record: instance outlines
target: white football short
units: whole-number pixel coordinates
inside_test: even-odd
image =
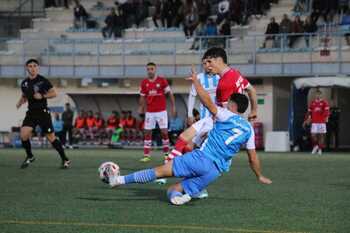
[[[326,125],[325,123],[312,123],[311,128],[311,133],[314,134],[325,134],[327,132]]]
[[[156,123],[158,123],[160,129],[167,129],[168,127],[168,116],[166,111],[162,111],[160,112],[146,112],[145,117],[145,123],[144,128],[147,130],[155,129],[156,127]]]

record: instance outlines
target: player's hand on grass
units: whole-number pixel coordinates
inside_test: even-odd
[[[270,179],[263,176],[259,176],[261,177],[258,177],[259,182],[263,184],[271,184],[272,182]]]
[[[42,94],[37,92],[33,95],[34,99],[40,100],[44,98]]]

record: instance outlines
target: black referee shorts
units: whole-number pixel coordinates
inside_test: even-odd
[[[54,131],[54,130],[50,113],[51,112],[47,109],[44,109],[40,110],[28,110],[26,113],[25,119],[23,120],[22,127],[24,126],[31,127],[35,130],[36,126],[40,126],[42,132],[46,134],[55,132]]]

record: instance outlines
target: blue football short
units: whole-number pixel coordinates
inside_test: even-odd
[[[202,151],[198,150],[194,150],[194,151],[187,153],[182,156],[178,156],[174,158],[173,163],[173,173],[175,177],[179,177],[186,178],[180,182],[185,192],[186,193],[193,197],[208,186],[212,182],[216,180],[220,175],[220,173],[217,167],[213,161],[206,157]]]

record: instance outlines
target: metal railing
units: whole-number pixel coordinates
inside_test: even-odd
[[[328,32],[293,34],[258,35],[239,37],[196,37],[192,42],[181,38],[149,38],[141,40],[123,39],[114,40],[92,39],[29,39],[18,41],[11,41],[3,40],[3,51],[0,55],[2,62],[0,77],[25,75],[24,68],[18,69],[23,66],[25,60],[31,57],[36,57],[41,61],[45,75],[59,77],[109,77],[113,78],[124,77],[136,77],[144,75],[144,65],[151,60],[159,64],[161,71],[173,77],[187,75],[189,65],[196,64],[200,67],[202,55],[208,47],[218,46],[226,49],[229,63],[237,67],[250,76],[286,76],[325,75],[348,74],[350,71],[345,64],[350,63],[350,46],[345,39],[347,32]]]

